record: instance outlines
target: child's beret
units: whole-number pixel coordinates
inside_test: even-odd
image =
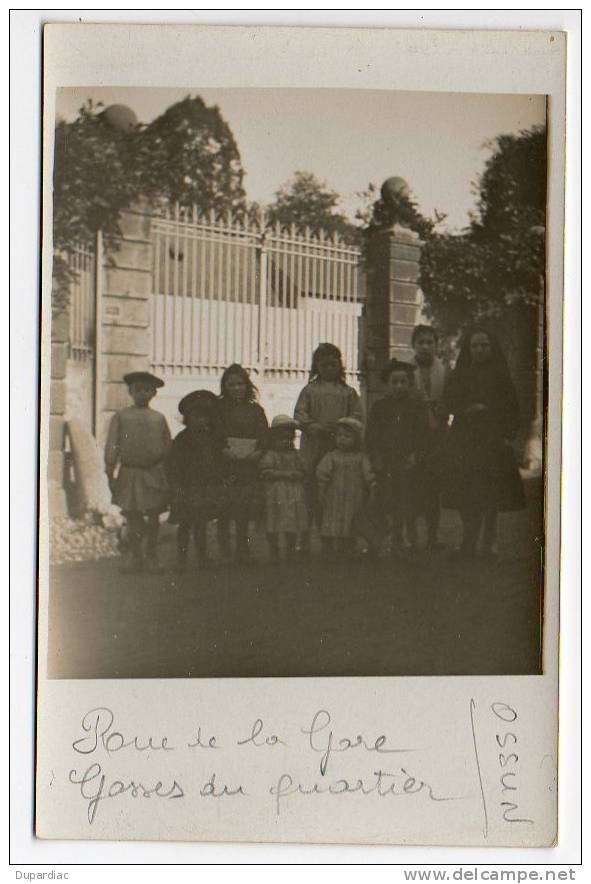
[[[416,367],[411,364],[393,358],[382,371],[380,376],[383,382],[386,383],[393,372],[404,372],[410,380],[413,378]]]
[[[198,410],[209,413],[218,406],[218,398],[213,392],[206,390],[198,390],[187,394],[179,403],[178,410],[184,416],[191,411]]]
[[[337,427],[341,426],[346,428],[353,432],[360,441],[363,436],[363,425],[360,421],[355,418],[351,417],[344,417],[337,420]]]
[[[270,430],[272,431],[289,430],[294,431],[300,427],[297,421],[287,415],[279,414],[272,419]]]

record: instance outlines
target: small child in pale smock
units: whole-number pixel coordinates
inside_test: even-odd
[[[294,442],[297,422],[285,415],[278,415],[273,419],[269,433],[268,448],[260,462],[260,469],[265,491],[265,513],[266,529],[272,560],[277,562],[280,557],[279,547],[281,535],[284,535],[286,557],[289,561],[294,556],[298,537],[305,543],[308,535],[309,525],[305,485],[306,473],[305,463],[300,452],[294,448]]]
[[[335,438],[336,448],[323,456],[316,470],[321,510],[320,532],[324,551],[328,553],[333,551],[355,553],[355,544],[350,542],[356,539],[354,523],[356,516],[367,502],[374,500],[376,491],[376,478],[369,459],[362,450],[363,425],[354,418],[341,418],[337,423]]]
[[[110,424],[105,450],[105,465],[113,502],[120,507],[129,527],[129,550],[125,555],[121,571],[128,572],[141,570],[144,563],[144,540],[146,563],[149,571],[156,573],[163,571],[156,554],[159,528],[159,515],[169,507],[169,488],[165,468],[165,460],[171,441],[168,425],[164,416],[148,407],[150,402],[164,382],[148,372],[133,372],[123,376],[134,404],[115,413]]]

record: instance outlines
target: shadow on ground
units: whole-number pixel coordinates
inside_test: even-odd
[[[49,606],[49,676],[55,678],[241,677],[456,675],[536,674],[540,671],[542,586],[540,537],[542,533],[539,482],[528,482],[529,510],[501,517],[498,557],[495,561],[454,562],[444,553],[395,564],[388,559],[325,563],[316,553],[307,561],[278,566],[267,563],[264,540],[256,540],[257,563],[249,567],[219,565],[208,571],[189,570],[181,579],[169,571],[162,575],[120,575],[116,558],[52,567]],[[441,537],[450,549],[457,541],[458,527],[454,513],[445,513]],[[170,535],[162,545],[162,561],[172,566],[175,546]]]

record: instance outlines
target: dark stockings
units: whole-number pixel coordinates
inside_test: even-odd
[[[489,509],[485,511],[483,520],[482,543],[482,551],[485,553],[489,553],[493,552],[496,543],[497,529],[498,513],[496,509]]]
[[[196,520],[192,523],[186,522],[179,525],[177,532],[177,563],[180,570],[184,570],[187,562],[189,545],[191,536],[193,534],[197,557],[201,563],[207,562],[207,523],[201,520]]]
[[[153,561],[157,560],[157,548],[159,529],[159,516],[156,514],[151,514],[147,516],[145,528],[146,544],[146,559]]]
[[[462,551],[468,555],[475,554],[481,530],[482,528],[482,550],[487,553],[492,551],[495,543],[498,511],[494,508],[485,509],[473,507],[465,509],[460,512],[463,526],[463,535],[461,547]]]
[[[425,502],[425,510],[424,514],[427,530],[427,542],[429,547],[436,547],[438,540],[438,532],[440,520],[440,513],[441,511],[439,493],[429,496]]]
[[[249,519],[235,519],[236,533],[236,558],[244,560],[249,557]],[[230,531],[230,519],[218,519],[218,544],[221,555],[225,558],[229,558],[231,554]]]
[[[145,527],[144,516],[140,513],[128,513],[127,518],[129,533],[129,547],[135,564],[140,566],[143,560],[142,545]]]
[[[280,535],[268,533],[267,537],[271,554],[271,559],[276,562],[280,560]],[[296,546],[296,534],[288,532],[284,532],[285,544],[285,548],[286,558],[289,560],[294,557]]]

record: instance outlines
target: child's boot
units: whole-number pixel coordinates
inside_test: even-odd
[[[400,525],[394,525],[391,536],[390,555],[393,560],[397,560],[404,558],[402,526]]]
[[[219,519],[217,523],[217,541],[219,554],[222,559],[229,560],[231,556],[230,527],[228,521],[225,519]]]
[[[207,544],[207,522],[194,524],[194,533],[197,555],[200,567],[205,569],[211,567],[212,561],[208,555]]]
[[[271,563],[276,564],[280,562],[280,554],[278,536],[274,534],[269,534],[267,535],[269,547],[269,555]]]
[[[332,537],[322,537],[321,540],[322,551],[323,557],[327,560],[331,560],[334,556],[334,545]]]
[[[296,535],[292,533],[285,533],[285,546],[286,558],[289,562],[293,561],[296,557]]]
[[[159,529],[159,519],[158,515],[149,515],[146,532],[146,566],[149,573],[156,574],[162,573],[164,569],[158,558],[157,546]]]
[[[176,563],[175,564],[174,571],[178,574],[185,574],[187,570],[187,562],[188,554],[186,549],[184,550],[177,549]]]
[[[408,555],[413,556],[419,552],[419,547],[417,523],[416,519],[410,516],[406,521],[405,525],[406,529],[406,534],[408,546]]]
[[[141,571],[143,567],[142,545],[143,527],[143,519],[141,517],[130,517],[128,524],[128,537],[121,567],[121,573],[133,573]]]
[[[299,550],[299,555],[303,558],[309,558],[311,549],[310,532],[303,532],[300,537]]]
[[[238,538],[237,543],[235,559],[236,562],[247,565],[252,563],[252,559],[250,554],[248,537],[243,538]]]
[[[132,549],[126,549],[122,554],[121,562],[119,570],[121,574],[130,574],[142,569],[138,567],[137,560],[133,553]]]
[[[184,523],[180,523],[177,529],[176,546],[176,560],[174,570],[177,574],[182,574],[186,572],[187,566],[188,551],[190,535],[190,528]]]
[[[236,522],[236,562],[243,564],[248,564],[252,563],[249,547],[248,522]]]

